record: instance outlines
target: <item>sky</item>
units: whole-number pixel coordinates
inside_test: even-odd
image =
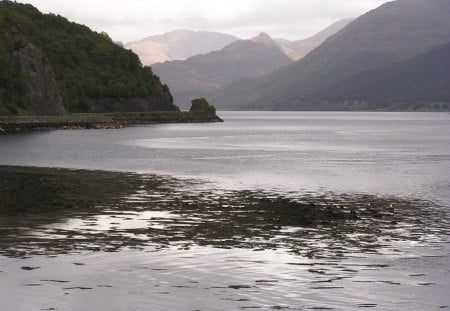
[[[388,0],[75,0],[19,0],[18,2],[29,3],[35,6],[43,12],[62,15],[72,21],[86,25],[95,30],[107,32],[113,40],[125,43],[138,40],[151,35],[164,33],[178,29],[183,29],[215,31],[227,33],[246,39],[254,36],[261,32],[265,32],[275,38],[283,38],[291,40],[302,39],[313,35],[334,22],[346,18],[354,18],[379,6]]]

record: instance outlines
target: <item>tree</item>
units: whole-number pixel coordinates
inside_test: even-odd
[[[216,113],[216,109],[214,106],[210,105],[208,101],[204,98],[199,98],[191,101],[192,107],[191,105],[190,112],[201,113],[215,114]]]

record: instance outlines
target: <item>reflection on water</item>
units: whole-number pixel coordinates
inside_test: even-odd
[[[148,310],[148,301],[152,301],[155,310],[232,310],[249,308],[270,309],[326,309],[347,310],[364,308],[424,310],[448,307],[449,273],[448,250],[448,216],[442,209],[427,201],[349,193],[285,193],[265,191],[237,191],[209,188],[200,182],[145,175],[84,171],[0,167],[4,181],[16,186],[1,192],[0,196],[12,198],[26,196],[17,210],[11,201],[0,203],[0,251],[4,256],[0,274],[23,300],[18,301],[5,294],[12,289],[0,283],[1,298],[11,310],[30,310],[30,305],[60,310],[105,308],[109,310],[123,310],[131,304],[136,310]],[[72,207],[61,210],[40,199],[39,194],[26,192],[36,180],[40,180],[39,193],[60,187],[61,203]],[[86,190],[93,187],[98,195],[93,196]]]
[[[2,218],[2,253],[21,254],[54,252],[58,253],[76,250],[118,250],[122,248],[152,246],[159,248],[174,246],[185,249],[195,246],[210,246],[223,248],[282,249],[290,253],[313,258],[340,258],[355,253],[398,252],[396,242],[427,243],[439,241],[439,235],[445,233],[445,213],[426,201],[356,194],[284,194],[259,191],[204,190],[199,184],[153,176],[111,173],[113,177],[125,180],[133,179],[133,183],[116,185],[110,181],[108,187],[113,190],[106,196],[95,196],[95,202],[90,202],[82,187],[77,194],[74,188],[68,194],[92,208],[79,210],[77,206],[57,213],[43,213],[19,218],[15,215]],[[60,171],[61,178],[50,181],[59,184],[63,181],[84,178],[82,171]],[[105,178],[105,172],[90,172],[92,178]],[[89,187],[97,182],[93,179],[84,186]],[[39,169],[42,173],[50,174],[51,170]],[[61,201],[70,202],[70,198]]]

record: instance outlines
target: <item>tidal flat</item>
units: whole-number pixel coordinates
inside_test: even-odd
[[[304,193],[214,189],[204,181],[158,175],[118,172],[8,166],[0,166],[0,296],[3,304],[10,310],[64,310],[105,308],[109,310],[229,310],[252,308],[265,310],[276,309],[299,310],[311,309],[358,310],[365,308],[384,310],[427,310],[449,307],[448,288],[449,219],[445,211],[434,203],[423,200],[353,193]]]

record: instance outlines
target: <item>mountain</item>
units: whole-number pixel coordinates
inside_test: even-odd
[[[354,19],[344,19],[334,23],[313,36],[302,40],[294,41],[290,41],[282,39],[276,39],[275,41],[282,46],[284,52],[294,60],[300,60],[330,37],[337,33],[347,26]]]
[[[373,71],[360,73],[340,82],[333,86],[316,94],[311,95],[311,100],[318,99],[327,103],[344,107],[351,105],[358,105],[362,108],[375,109],[407,109],[411,110],[424,109],[450,110],[450,42],[430,51],[407,60]]]
[[[443,45],[450,40],[450,0],[398,0],[384,4],[378,8],[365,14],[354,21],[338,33],[327,40],[303,59],[262,77],[233,84],[219,92],[210,101],[220,109],[230,109],[299,110],[334,109],[338,107],[322,107],[317,103],[311,104],[311,94],[318,94],[323,90],[358,73],[374,70],[396,63],[426,52],[439,45]]]
[[[233,82],[246,78],[264,75],[292,62],[290,58],[283,53],[280,46],[265,33],[262,33],[258,36],[249,40],[241,40],[233,42],[219,51],[211,52],[207,54],[193,56],[184,61],[173,61],[160,64],[156,64],[152,67],[155,73],[159,75],[163,81],[169,85],[176,103],[182,108],[186,108],[192,99],[200,97],[208,97],[213,93],[228,85]]]
[[[52,14],[43,14],[31,5],[7,1],[0,1],[0,114],[61,114],[67,112],[102,112],[164,110],[177,110],[167,86],[161,84],[159,79],[149,67],[142,67],[137,55],[114,43],[107,35],[94,32],[85,26],[70,22],[63,17]]]
[[[239,40],[237,37],[230,35],[216,32],[183,30],[177,30],[161,35],[151,36],[136,42],[131,42],[124,45],[125,47],[134,51],[140,58],[144,65],[151,65],[156,63],[174,60],[184,60],[194,55],[207,53],[221,49],[234,41]]]

